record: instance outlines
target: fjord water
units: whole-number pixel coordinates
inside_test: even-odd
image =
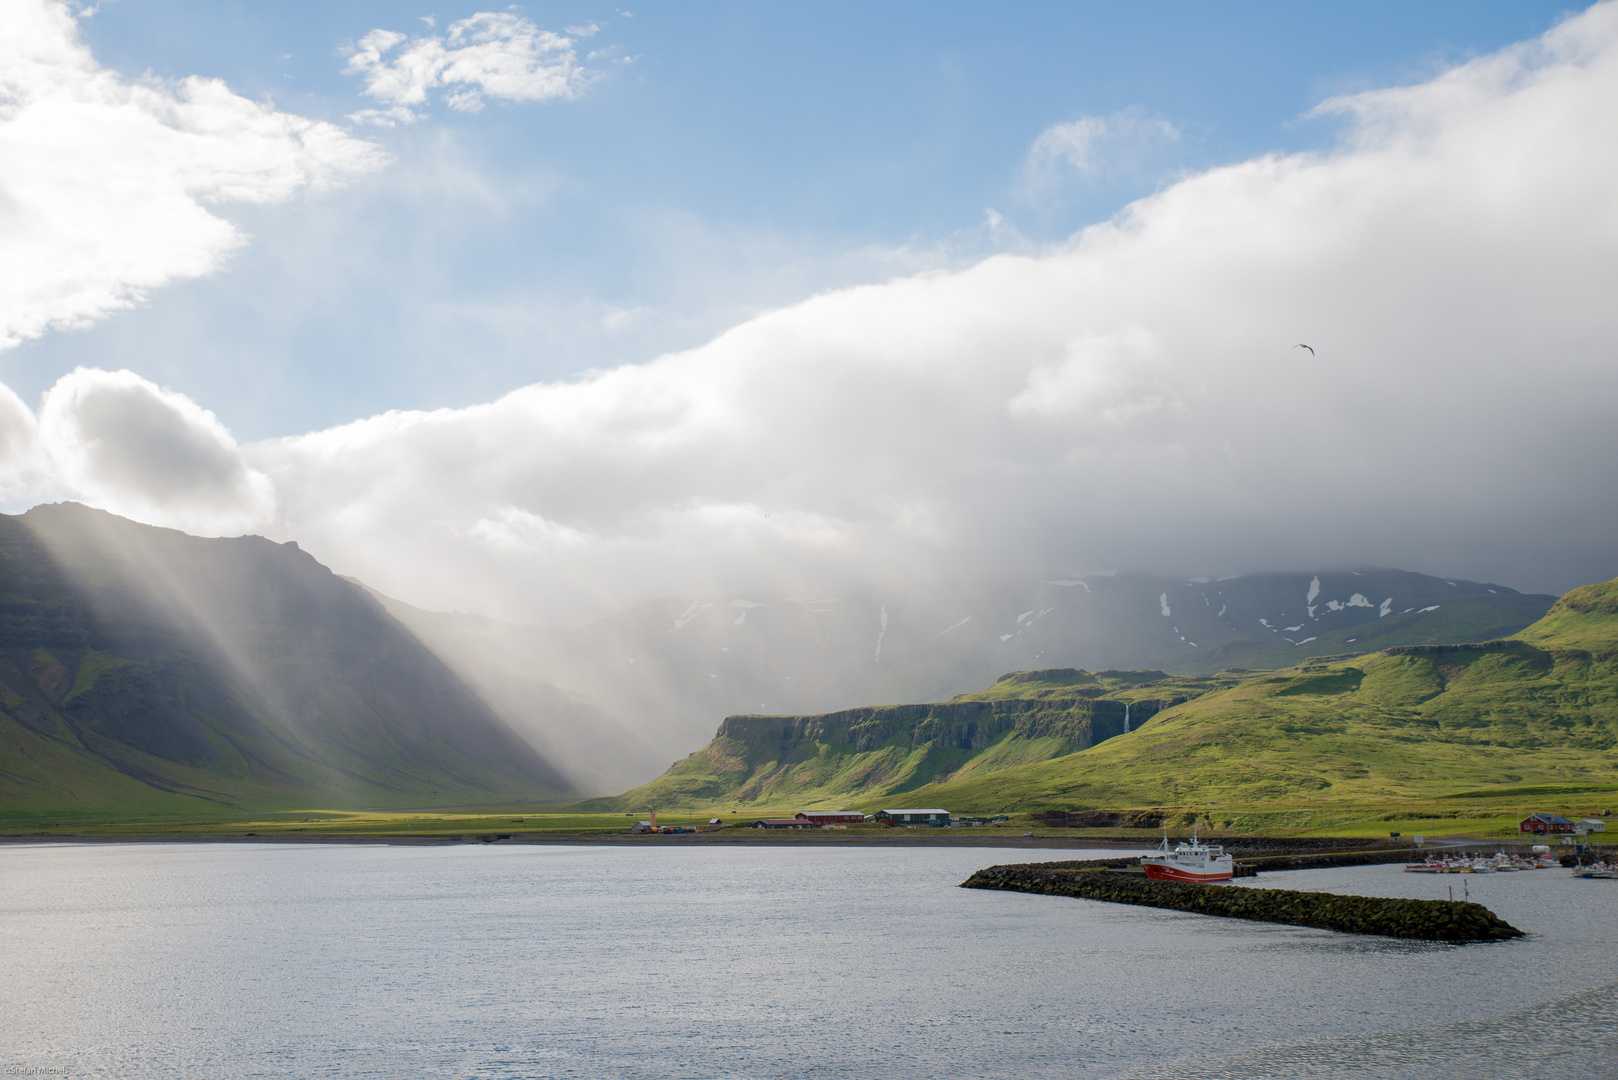
[[[1515,942],[1460,947],[1378,939],[1052,897],[956,888],[981,865],[1046,857],[1035,850],[750,847],[412,846],[144,844],[0,847],[1,1066],[52,1075],[243,1077],[935,1078],[940,1077],[1581,1077],[1618,1075],[1611,1018],[1618,1013],[1618,884],[1541,871],[1458,879],[1373,867],[1267,875],[1258,885],[1439,899],[1459,885],[1531,936]]]

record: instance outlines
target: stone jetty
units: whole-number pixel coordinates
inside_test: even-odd
[[[1496,941],[1524,936],[1522,932],[1476,903],[1350,896],[1327,893],[1169,882],[1103,869],[1071,869],[1046,864],[996,865],[974,873],[961,887],[1050,894],[1362,934],[1457,943]]]

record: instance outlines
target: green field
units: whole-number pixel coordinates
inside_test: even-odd
[[[1517,821],[1531,811],[1551,811],[1576,819],[1613,814],[1614,834],[1590,837],[1599,844],[1618,842],[1618,785],[1586,788],[1579,785],[1545,785],[1418,799],[1351,799],[1208,804],[1166,802],[1127,808],[1161,813],[1168,828],[1178,836],[1195,825],[1209,836],[1335,837],[1424,836],[1434,839],[1518,840]],[[493,834],[584,839],[628,836],[633,823],[646,817],[644,812],[581,812],[572,806],[521,806],[357,811],[321,809],[232,815],[170,815],[134,818],[109,815],[0,821],[0,836],[284,837],[289,840],[341,837],[457,838],[468,841]],[[727,839],[783,842],[827,840],[1010,839],[1090,840],[1154,845],[1162,835],[1158,828],[1051,828],[1024,812],[1012,813],[1009,824],[985,828],[907,829],[870,825],[817,834],[751,830],[744,826],[761,816],[791,816],[799,807],[789,804],[771,807],[658,813],[658,824],[707,827],[711,817],[720,816]],[[959,817],[990,810],[967,803],[944,804]],[[687,836],[647,837],[649,843],[683,842]]]

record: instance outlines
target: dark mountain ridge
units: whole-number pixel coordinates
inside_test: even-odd
[[[377,805],[549,797],[571,790],[569,779],[509,730],[470,689],[364,591],[336,576],[294,544],[276,544],[262,538],[204,539],[141,525],[76,504],[54,504],[0,519],[0,804],[73,810],[115,805],[171,808]]]

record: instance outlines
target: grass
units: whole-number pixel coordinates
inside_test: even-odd
[[[0,821],[0,836],[107,836],[257,838],[477,838],[488,834],[539,835],[584,839],[624,836],[643,813],[581,813],[566,807],[508,806],[436,810],[392,809],[367,810],[307,809],[276,813],[150,817],[87,816],[73,821]],[[1561,813],[1576,819],[1610,810],[1618,815],[1618,792],[1524,802],[1521,796],[1496,796],[1458,805],[1454,801],[1264,804],[1217,806],[1186,804],[1144,808],[1165,810],[1172,830],[1181,834],[1195,822],[1205,836],[1330,837],[1385,837],[1396,831],[1406,840],[1420,833],[1429,839],[1468,838],[1483,841],[1519,840],[1517,822],[1530,808]],[[933,836],[976,840],[1017,839],[1124,842],[1152,847],[1161,837],[1159,829],[1068,829],[1044,827],[1022,813],[1001,827],[943,830],[906,830],[868,824],[835,833],[835,839],[910,839]],[[825,840],[827,836],[772,831],[761,835],[742,827],[759,816],[790,816],[796,808],[781,805],[761,812],[704,811],[657,815],[659,824],[706,827],[710,816],[721,816],[732,839]],[[1618,842],[1617,833],[1592,837],[1602,845]]]

